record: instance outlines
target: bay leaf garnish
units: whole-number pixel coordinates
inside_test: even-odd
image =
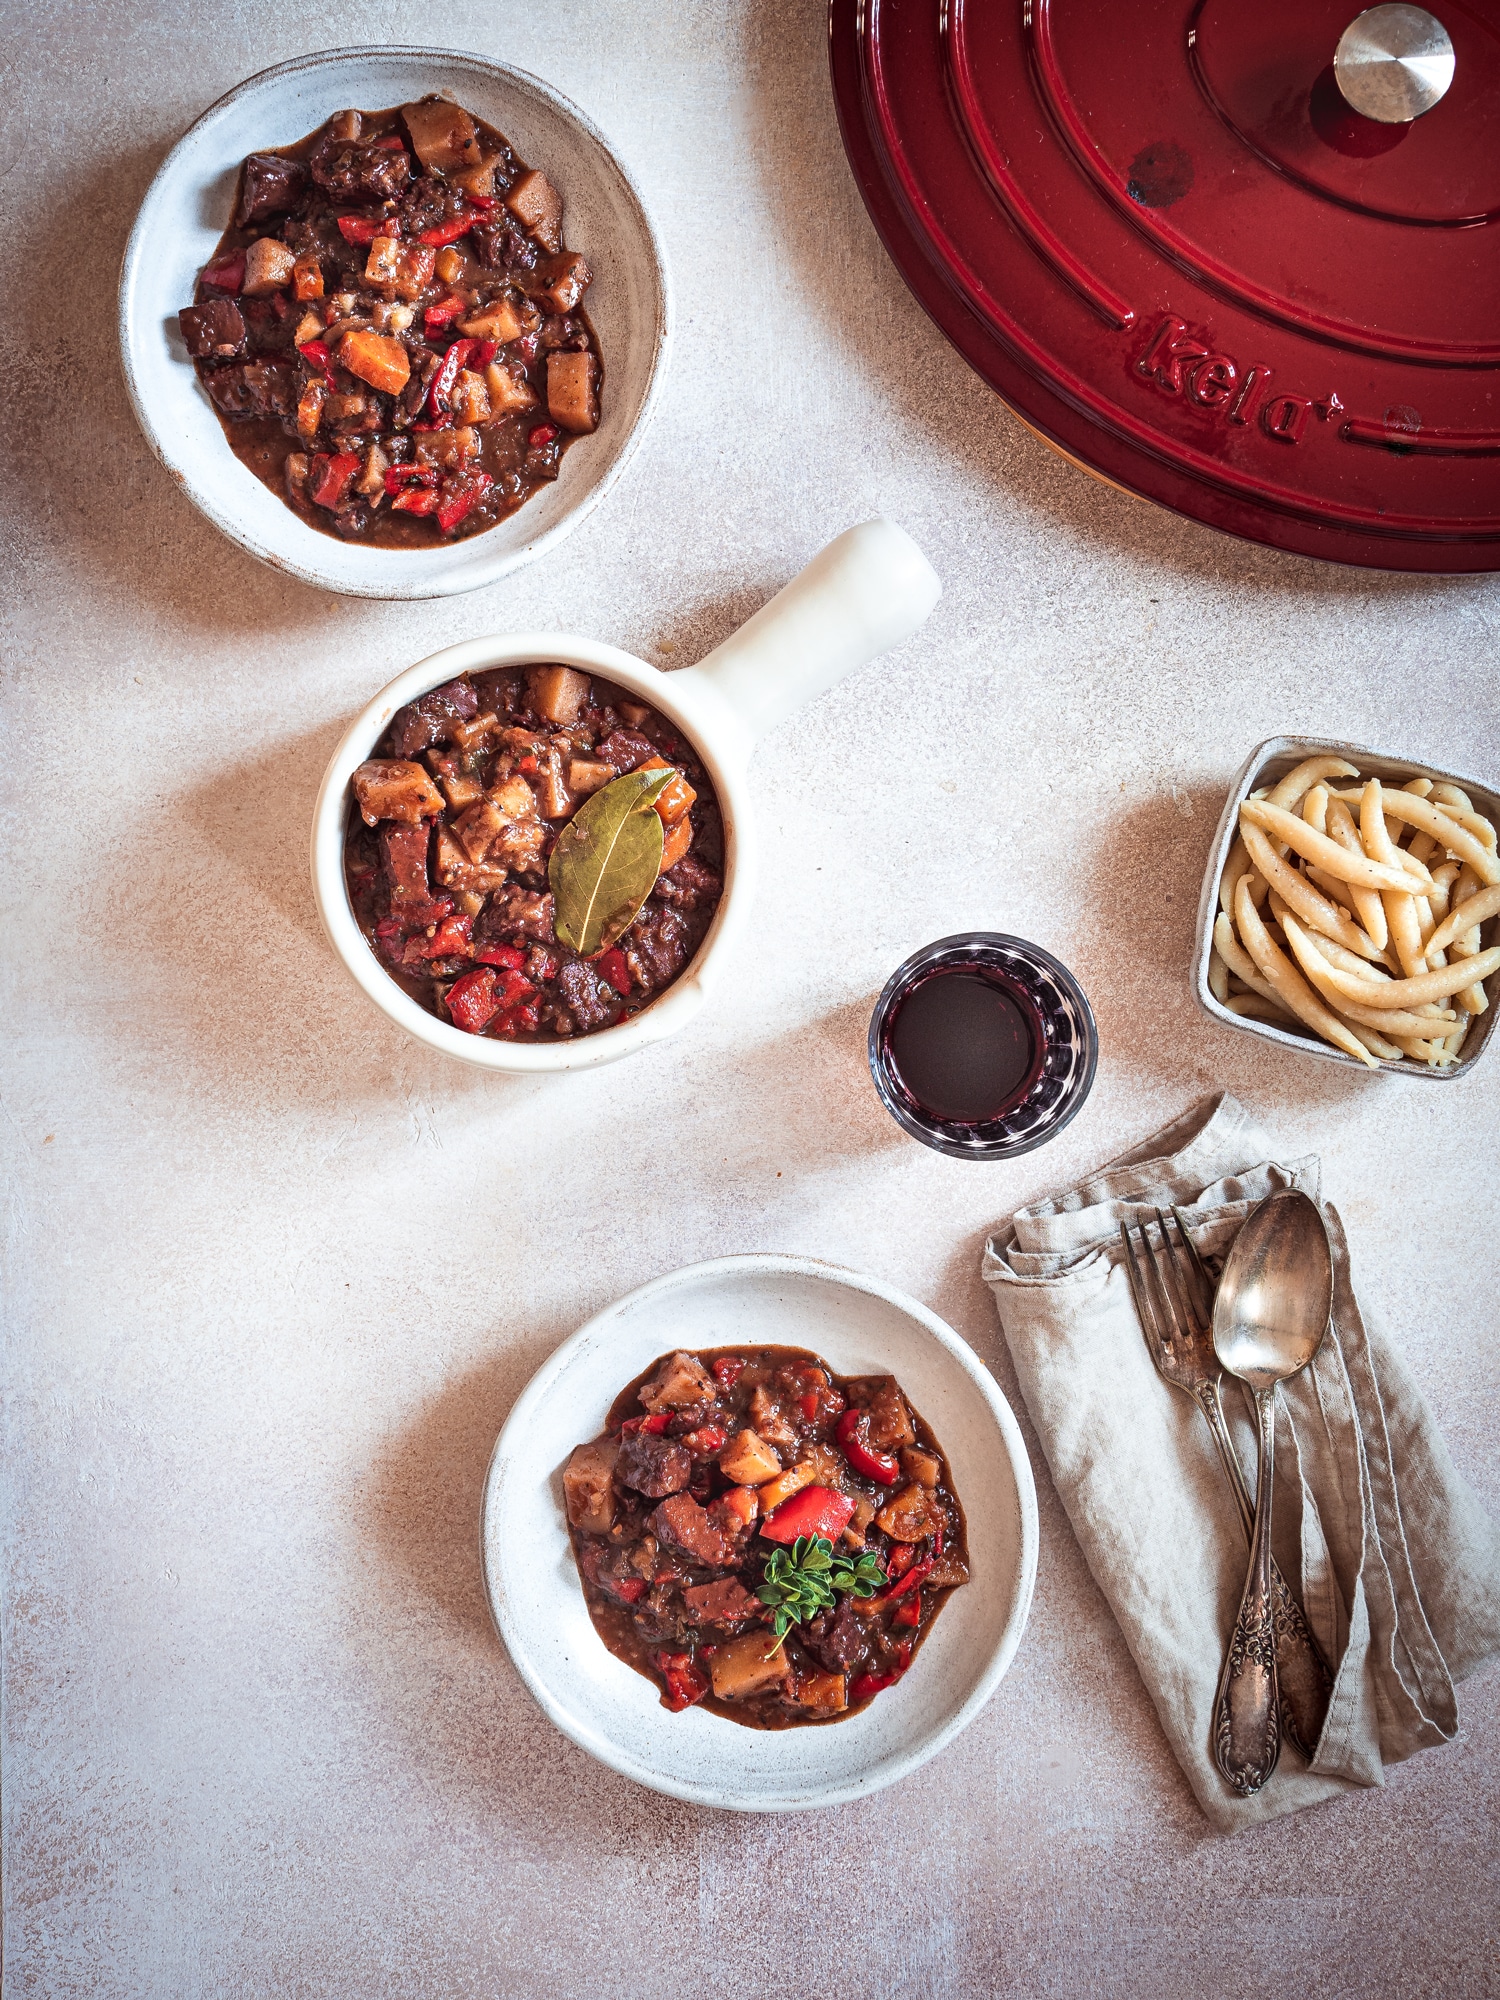
[[[549,881],[555,900],[555,929],[558,939],[584,957],[592,957],[613,945],[638,913],[655,884],[663,855],[664,829],[653,803],[679,773],[672,769],[630,772],[610,782],[589,798],[562,830],[549,861]]]

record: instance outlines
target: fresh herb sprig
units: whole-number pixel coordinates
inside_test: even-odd
[[[773,1613],[773,1627],[779,1642],[793,1624],[803,1623],[835,1605],[835,1593],[845,1593],[867,1600],[887,1581],[876,1554],[867,1551],[852,1559],[834,1552],[832,1543],[822,1536],[801,1537],[789,1549],[777,1547],[766,1564],[763,1586],[755,1594]]]

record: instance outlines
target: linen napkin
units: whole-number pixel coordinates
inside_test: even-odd
[[[1452,1739],[1459,1727],[1454,1683],[1500,1648],[1500,1533],[1456,1471],[1420,1394],[1377,1318],[1356,1299],[1345,1237],[1336,1211],[1321,1200],[1316,1156],[1284,1161],[1232,1096],[1204,1103],[1069,1193],[1021,1211],[987,1243],[983,1264],[1024,1395],[1062,1500],[1093,1575],[1117,1617],[1171,1745],[1207,1816],[1232,1831],[1362,1786],[1382,1784],[1384,1766]],[[1278,1389],[1273,1550],[1336,1674],[1328,1718],[1310,1766],[1285,1744],[1276,1772],[1257,1795],[1238,1800],[1219,1777],[1210,1749],[1212,1711],[1223,1652],[1242,1590],[1247,1556],[1238,1514],[1204,1418],[1190,1398],[1158,1377],[1133,1307],[1118,1225],[1148,1220],[1158,1206],[1180,1205],[1203,1258],[1215,1271],[1251,1207],[1277,1187],[1297,1186],[1319,1201],[1332,1244],[1335,1283],[1332,1327],[1311,1367]],[[1226,1379],[1225,1402],[1253,1493],[1253,1437],[1238,1388]]]

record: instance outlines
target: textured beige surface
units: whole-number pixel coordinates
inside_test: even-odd
[[[1111,492],[1052,457],[969,375],[911,303],[868,226],[838,149],[816,4],[516,5],[11,5],[4,278],[37,287],[7,336],[7,869],[6,1977],[16,1999],[124,1996],[867,1995],[1477,1995],[1496,1989],[1500,1675],[1465,1687],[1463,1740],[1394,1772],[1388,1787],[1228,1843],[1208,1836],[1039,1465],[1043,1545],[1036,1608],[1016,1666],[979,1724],[914,1781],[825,1822],[748,1822],[665,1803],[595,1767],[539,1719],[491,1632],[477,1577],[475,1507],[493,1435],[533,1366],[589,1311],[650,1274],[733,1249],[794,1249],[878,1271],[931,1303],[1014,1385],[977,1267],[983,1233],[1002,1214],[1138,1139],[1207,1087],[1228,1086],[1291,1148],[1320,1150],[1364,1288],[1384,1307],[1467,1475],[1500,1507],[1494,1238],[1500,1060],[1453,1090],[1348,1076],[1205,1023],[1185,983],[1200,865],[1224,785],[1254,739],[1287,729],[1348,735],[1500,775],[1494,688],[1500,586],[1343,573],[1235,544]],[[145,449],[127,410],[112,347],[112,277],[135,206],[169,143],[211,98],[264,64],[322,45],[438,36],[535,68],[590,110],[640,176],[678,282],[679,346],[656,428],[613,498],[549,561],[476,598],[385,609],[320,597],[256,566],[198,520]],[[320,769],[346,719],[403,663],[474,631],[557,622],[679,664],[717,640],[842,525],[883,509],[927,547],[948,587],[928,630],[764,746],[765,934],[689,1041],[571,1083],[506,1086],[414,1050],[360,1000],[317,933],[304,872],[305,828]],[[992,1170],[945,1161],[907,1142],[872,1099],[860,1046],[873,993],[905,951],[971,923],[1027,933],[1066,957],[1096,1003],[1104,1053],[1090,1106],[1051,1149]]]

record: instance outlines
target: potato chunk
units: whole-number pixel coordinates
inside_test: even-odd
[[[560,351],[549,354],[547,362],[547,394],[549,414],[556,423],[576,435],[594,432],[598,423],[598,405],[596,387],[597,366],[594,355],[587,351]]]
[[[516,307],[507,299],[500,299],[486,306],[480,313],[460,322],[460,332],[465,335],[482,339],[489,339],[503,345],[520,337],[525,328]]]
[[[454,823],[454,831],[472,861],[482,862],[506,821],[500,809],[490,799],[481,799],[466,809]]]
[[[436,248],[418,243],[409,243],[393,237],[376,236],[371,243],[364,277],[368,284],[392,291],[404,298],[413,299],[432,281],[436,267]]]
[[[613,1526],[616,1508],[612,1477],[619,1446],[615,1439],[601,1439],[576,1446],[562,1474],[569,1522],[583,1533],[604,1534]]]
[[[536,274],[547,287],[540,295],[555,313],[567,314],[576,308],[592,281],[592,272],[585,259],[577,252],[561,252],[544,260]]]
[[[776,1453],[758,1437],[754,1430],[746,1428],[736,1433],[720,1452],[718,1463],[724,1475],[739,1485],[757,1487],[779,1474],[782,1468]]]
[[[714,1400],[717,1388],[712,1378],[692,1354],[679,1350],[666,1360],[656,1376],[639,1390],[639,1400],[648,1412],[655,1413],[664,1409],[678,1409]]]
[[[244,280],[241,288],[244,296],[263,297],[283,289],[290,283],[297,259],[285,245],[273,238],[262,238],[252,243],[247,250]]]
[[[568,764],[567,781],[569,791],[576,796],[588,796],[612,781],[617,775],[612,765],[586,759],[572,758]]]
[[[561,665],[546,665],[527,670],[527,682],[531,705],[538,714],[555,725],[566,726],[577,720],[588,700],[590,688],[589,675]]]
[[[499,858],[478,863],[471,861],[465,850],[448,827],[440,825],[437,832],[435,872],[440,883],[456,892],[469,891],[480,895],[503,888],[509,880],[508,868]]]
[[[894,1539],[905,1542],[921,1541],[934,1534],[939,1526],[946,1526],[945,1516],[924,1485],[913,1482],[901,1490],[876,1516],[876,1525],[885,1533]]]
[[[484,377],[475,371],[460,369],[451,392],[451,406],[454,417],[462,424],[475,425],[488,421],[491,414],[490,401]]]
[[[870,1420],[869,1435],[870,1443],[876,1450],[887,1452],[915,1443],[915,1432],[906,1403],[893,1378],[883,1378],[868,1402]]]
[[[401,760],[368,760],[355,770],[352,782],[362,816],[367,824],[373,826],[385,819],[414,825],[422,818],[435,815],[443,810],[443,799],[426,771],[418,764]]]
[[[902,1449],[900,1455],[901,1470],[907,1478],[929,1489],[935,1489],[939,1482],[942,1466],[941,1460],[934,1454],[918,1448],[909,1446]]]
[[[847,1682],[845,1674],[833,1672],[805,1674],[794,1683],[793,1696],[798,1704],[820,1712],[831,1713],[841,1712],[847,1705]]]
[[[394,394],[405,388],[410,376],[410,362],[405,348],[398,338],[370,331],[354,330],[345,335],[338,349],[338,361],[350,373],[378,390]]]
[[[713,1654],[709,1662],[715,1696],[722,1700],[740,1699],[785,1682],[789,1670],[784,1648],[775,1644],[772,1633],[758,1629],[722,1643]]]
[[[474,119],[458,105],[444,99],[433,97],[402,107],[402,116],[414,148],[423,166],[430,172],[448,174],[479,167],[483,158]]]
[[[415,459],[420,464],[436,466],[443,470],[459,470],[467,460],[477,457],[481,447],[477,432],[472,426],[457,425],[450,429],[420,434],[415,438]]]
[[[538,399],[526,380],[510,367],[492,363],[485,368],[485,381],[489,396],[492,420],[500,417],[536,407]]]
[[[506,198],[506,205],[528,231],[551,253],[561,249],[561,223],[564,205],[560,194],[540,171],[533,169],[522,176]]]
[[[512,773],[493,789],[489,795],[503,815],[506,822],[535,820],[537,816],[537,801],[534,793],[524,777],[517,773]]]

